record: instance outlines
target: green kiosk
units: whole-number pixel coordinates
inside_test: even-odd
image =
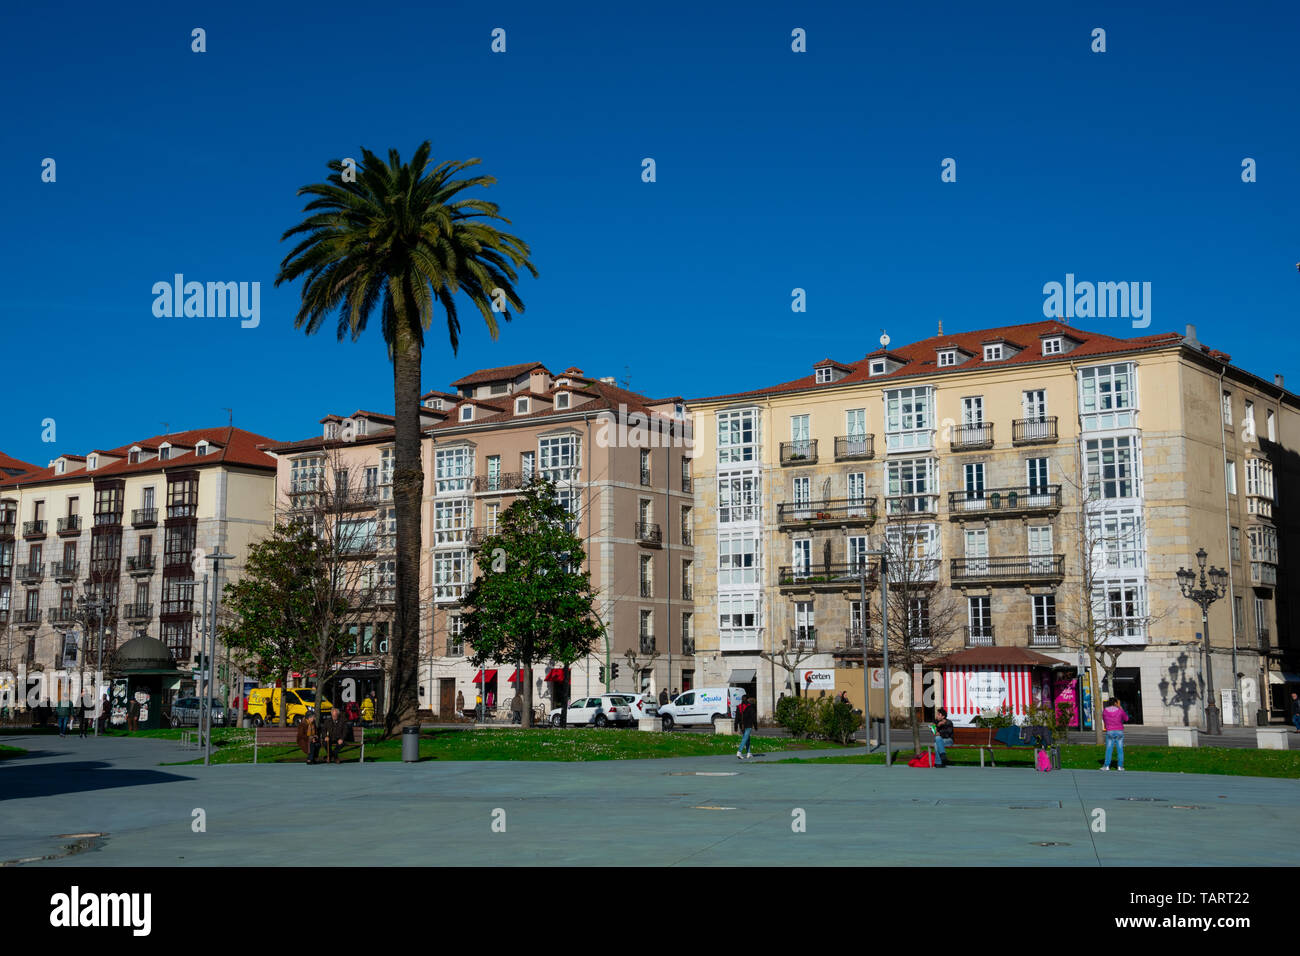
[[[116,674],[112,684],[111,721],[116,726],[125,726],[129,703],[134,698],[140,705],[139,729],[157,729],[162,727],[162,708],[165,691],[173,690],[180,684],[181,676],[168,648],[160,640],[142,635],[125,642],[116,652]]]

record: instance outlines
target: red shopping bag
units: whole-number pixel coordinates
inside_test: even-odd
[[[908,766],[928,768],[933,767],[933,761],[931,752],[927,751],[914,757],[908,761]]]

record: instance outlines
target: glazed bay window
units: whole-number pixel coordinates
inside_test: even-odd
[[[575,435],[566,435],[539,439],[539,457],[541,476],[554,483],[578,481],[581,467],[581,439]]]
[[[1079,369],[1079,397],[1083,431],[1094,431],[1131,427],[1135,426],[1136,398],[1136,378],[1135,367],[1132,362]]]
[[[760,563],[759,531],[745,532],[720,533],[718,537],[718,587],[757,585]]]
[[[1085,465],[1088,493],[1091,497],[1103,499],[1130,498],[1141,496],[1137,464],[1139,455],[1136,435],[1085,440]]]
[[[937,509],[937,461],[927,458],[895,459],[887,461],[887,513],[893,515],[917,513],[934,513]]]
[[[396,550],[396,525],[395,508],[380,508],[378,515],[378,520],[376,528],[377,538],[377,546],[379,550],[388,551]]]
[[[1246,488],[1246,495],[1266,498],[1271,501],[1274,497],[1274,489],[1273,466],[1270,461],[1258,458],[1248,458],[1245,462]]]
[[[462,635],[463,628],[461,615],[448,615],[447,628],[447,656],[454,657],[464,656],[465,650]]]
[[[761,486],[761,478],[757,475],[745,475],[725,476],[718,478],[718,524],[727,524],[758,521],[760,517],[760,509],[759,498]]]
[[[755,409],[744,409],[717,413],[718,443],[718,462],[719,466],[755,462],[759,460],[760,442],[759,411]]]
[[[376,526],[376,519],[372,517],[353,519],[340,519],[335,524],[337,534],[338,554],[347,555],[373,552],[377,549]]]
[[[434,585],[434,599],[441,602],[458,601],[463,597],[468,580],[468,557],[466,552],[447,552],[435,554],[433,561]]]
[[[435,452],[435,490],[437,495],[452,494],[468,494],[474,471],[474,450],[467,446],[449,448],[439,449]]]
[[[323,490],[324,468],[324,458],[318,457],[311,457],[291,460],[291,471],[290,494],[298,494],[317,492]]]
[[[1257,526],[1248,528],[1248,535],[1251,561],[1278,564],[1278,545],[1276,529],[1270,527]]]
[[[1143,581],[1137,578],[1126,578],[1102,583],[1093,589],[1092,600],[1097,642],[1100,646],[1145,643],[1146,617],[1146,590]]]
[[[452,499],[448,500],[434,500],[434,542],[439,545],[464,543],[466,537],[466,531],[469,526],[472,505],[468,499]]]
[[[1111,570],[1138,570],[1143,568],[1146,551],[1143,530],[1142,509],[1134,508],[1109,509],[1090,514],[1088,518],[1088,538],[1093,550],[1093,567],[1096,572]]]
[[[891,581],[926,581],[937,580],[940,561],[941,541],[937,525],[927,524],[891,524],[886,529],[886,539],[889,556],[889,572]]]
[[[884,391],[886,447],[889,453],[916,449],[927,450],[933,447],[933,388],[928,386],[919,386]]]
[[[386,448],[380,451],[380,475],[379,484],[381,500],[391,500],[392,496],[394,465],[394,449]]]
[[[719,614],[719,647],[721,651],[759,649],[758,624],[759,597],[755,594],[720,594],[718,598]]]

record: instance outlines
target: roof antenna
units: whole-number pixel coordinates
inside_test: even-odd
[[[882,333],[879,341],[882,348],[887,348],[890,343],[891,339],[886,333],[884,329],[881,329]]]
[[[233,428],[233,409],[229,408],[223,408],[228,412],[229,418],[229,427]]]

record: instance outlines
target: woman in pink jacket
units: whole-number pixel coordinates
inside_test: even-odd
[[[1107,772],[1110,768],[1112,748],[1118,748],[1118,771],[1124,771],[1124,753],[1123,749],[1124,729],[1124,723],[1130,718],[1115,698],[1111,698],[1104,709],[1102,715],[1105,732],[1106,746],[1103,765],[1100,769]]]

